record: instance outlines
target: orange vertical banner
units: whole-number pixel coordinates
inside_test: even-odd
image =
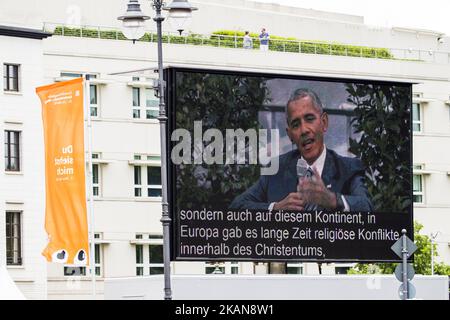
[[[46,209],[45,228],[49,237],[49,243],[42,253],[49,262],[57,262],[78,265],[86,265],[88,261],[87,255],[89,246],[86,202],[85,179],[84,136],[84,109],[83,78],[71,80],[37,88],[36,91],[41,101],[44,133],[46,176]]]

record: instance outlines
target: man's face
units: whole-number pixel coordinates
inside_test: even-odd
[[[328,124],[328,117],[326,113],[321,113],[313,104],[311,98],[307,96],[289,103],[287,110],[288,124],[287,133],[292,142],[296,144],[299,151],[305,160],[311,165],[320,155],[324,147],[324,134],[327,130]]]

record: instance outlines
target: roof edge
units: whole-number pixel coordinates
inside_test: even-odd
[[[0,25],[0,36],[6,36],[24,38],[41,40],[52,36],[52,34],[41,30],[35,29],[26,28],[10,26],[2,25]]]

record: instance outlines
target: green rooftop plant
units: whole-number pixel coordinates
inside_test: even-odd
[[[318,41],[306,40],[300,40],[293,37],[283,37],[274,35],[270,35],[269,49],[273,51],[293,52],[319,54],[325,54],[349,56],[374,58],[395,59],[388,49],[384,48],[377,48],[348,45],[337,43],[326,43]],[[230,37],[244,37],[244,31],[224,30],[219,30],[214,32],[212,37],[226,36],[227,38],[223,37],[222,41],[229,41]],[[254,49],[259,48],[258,33],[248,33],[254,40]]]
[[[301,40],[291,37],[283,37],[271,35],[269,46],[269,50],[284,52],[335,55],[340,56],[361,57],[385,59],[395,59],[388,49],[357,46],[337,43],[326,43],[318,41],[308,40]],[[199,34],[190,34],[186,36],[170,35],[164,34],[162,37],[162,43],[180,44],[201,45],[230,48],[242,48],[244,32],[235,30],[218,30],[207,36]],[[121,31],[113,30],[104,30],[85,28],[72,28],[64,26],[57,26],[53,33],[54,35],[74,37],[96,38],[112,40],[128,40]],[[147,33],[138,41],[147,42],[157,42],[157,36],[153,33]],[[259,49],[258,33],[251,33],[249,34],[253,39],[253,49]]]
[[[95,38],[99,38],[99,30],[93,29],[89,29],[83,28],[82,30],[81,28],[82,37]]]

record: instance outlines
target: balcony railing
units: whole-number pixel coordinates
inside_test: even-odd
[[[367,58],[412,61],[439,63],[450,64],[450,53],[446,52],[429,51],[409,49],[377,48],[333,43],[310,41],[279,39],[271,39],[269,42],[269,50],[273,51],[294,53],[313,54]],[[204,34],[197,34],[179,35],[178,33],[164,32],[162,38],[162,43],[206,46],[210,46],[224,48],[243,48],[243,37],[238,35]],[[128,40],[121,31],[116,30],[111,27],[89,26],[82,26],[76,27],[54,23],[44,23],[44,30],[59,36],[106,39],[111,40]],[[157,36],[155,31],[149,31],[138,41],[143,42],[157,42]],[[259,38],[253,38],[253,50],[259,50]]]

